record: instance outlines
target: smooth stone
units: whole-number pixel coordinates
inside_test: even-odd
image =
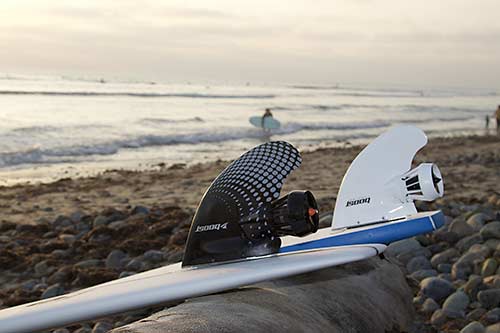
[[[98,259],[88,259],[79,262],[74,265],[74,267],[79,268],[86,268],[97,267],[101,265],[102,261]]]
[[[47,260],[44,260],[35,265],[34,269],[35,271],[36,276],[38,276],[39,277],[48,275],[55,271],[55,268],[50,266],[49,265]]]
[[[483,307],[487,309],[491,309],[500,305],[500,289],[489,289],[487,290],[483,290],[478,292],[477,296],[478,300],[482,305]]]
[[[107,268],[114,269],[119,269],[124,266],[123,265],[123,261],[126,257],[127,259],[127,254],[120,250],[117,250],[117,249],[110,252],[105,261],[105,265]]]
[[[118,230],[122,228],[127,226],[128,225],[127,221],[123,220],[117,220],[119,221],[114,221],[109,224],[109,228],[116,230]]]
[[[426,299],[427,299],[426,297],[421,295],[416,295],[418,296],[413,297],[413,301],[412,301],[415,306],[422,306]]]
[[[466,319],[472,321],[476,321],[480,319],[487,311],[486,309],[482,308],[478,308],[471,311],[467,314]]]
[[[474,233],[474,229],[470,225],[463,221],[459,220],[454,220],[450,225],[448,229],[450,232],[454,232],[460,238],[464,238],[462,237],[468,236]]]
[[[444,263],[437,265],[437,268],[438,272],[443,273],[451,273],[452,265],[447,263]]]
[[[500,250],[500,239],[496,239],[492,238],[487,240],[484,242],[484,245],[491,249],[492,251],[499,250]]]
[[[437,276],[437,271],[436,271],[432,269],[427,269],[423,270],[419,270],[414,272],[409,276],[412,278],[418,281],[422,281],[424,279],[429,277],[433,277]]]
[[[51,332],[54,333],[70,333],[70,331],[68,329],[64,328],[61,328],[57,329]]]
[[[111,323],[107,322],[97,322],[94,326],[91,333],[105,333],[112,329],[113,327],[113,325]]]
[[[463,238],[456,243],[455,246],[460,252],[466,252],[472,245],[477,244],[482,242],[483,240],[479,232],[478,232],[474,234]]]
[[[485,240],[493,238],[500,239],[500,223],[499,221],[495,221],[487,224],[483,227],[481,228],[480,233],[480,234],[483,238]]]
[[[163,261],[165,259],[165,255],[164,252],[157,250],[148,250],[150,251],[146,251],[143,255],[143,259],[148,262],[154,263],[158,263]]]
[[[42,282],[43,283],[40,283],[34,286],[32,290],[35,292],[42,292],[47,289],[48,285],[47,284]]]
[[[474,231],[479,231],[485,224],[485,222],[490,220],[489,216],[483,213],[476,213],[467,219],[466,223],[472,227]]]
[[[76,211],[72,213],[69,218],[74,223],[79,223],[82,219],[84,215],[81,211]]]
[[[59,234],[59,239],[66,243],[71,244],[76,240],[76,237],[74,235],[68,234],[61,234],[60,236]]]
[[[137,258],[133,258],[126,266],[126,270],[138,272],[143,270],[145,266],[143,262],[139,259]]]
[[[489,276],[494,275],[498,267],[498,264],[496,260],[492,258],[488,258],[490,259],[485,260],[482,266],[481,273],[482,276],[485,277]]]
[[[443,304],[442,308],[448,317],[453,318],[461,318],[465,316],[465,311],[470,302],[469,298],[465,292],[461,291],[456,291],[447,298]]]
[[[460,333],[483,333],[485,332],[485,328],[480,322],[474,321],[466,325],[461,331],[460,329]]]
[[[432,267],[430,261],[424,256],[418,256],[413,258],[408,262],[406,266],[407,270],[410,274],[415,272],[418,271],[428,269],[432,269]]]
[[[431,298],[438,302],[443,299],[444,299],[456,290],[449,281],[436,277],[430,277],[423,280],[420,284],[420,289],[422,293],[426,296]]]
[[[433,325],[438,327],[444,324],[447,320],[448,319],[446,313],[441,309],[439,309],[435,311],[431,317],[430,322]]]
[[[422,255],[428,258],[431,254],[429,250],[421,246],[417,240],[411,238],[392,243],[388,246],[384,253],[386,257],[394,258],[398,260],[405,265],[414,257]]]
[[[149,214],[150,211],[149,210],[147,207],[138,205],[133,208],[131,212],[131,215],[142,214],[146,215]]]
[[[94,228],[98,226],[105,225],[109,224],[108,223],[108,221],[107,217],[101,215],[97,215],[99,216],[96,216],[92,224]]]
[[[477,294],[480,290],[483,281],[481,277],[476,275],[471,275],[468,280],[462,288],[470,297],[472,299],[476,299],[477,295]]]
[[[46,299],[50,298],[64,294],[64,289],[61,285],[57,284],[55,284],[50,286],[42,293],[41,298],[42,299]]]
[[[484,314],[483,319],[485,321],[489,324],[493,324],[499,322],[500,322],[500,308],[497,307]]]
[[[451,248],[436,254],[431,258],[430,264],[431,263],[433,267],[437,267],[440,264],[445,263],[449,263],[452,258],[460,256],[457,250],[453,248]]]
[[[125,271],[124,271],[120,273],[119,278],[122,278],[130,276],[137,274],[137,272]]]
[[[452,277],[450,273],[441,273],[436,276],[443,279],[444,279],[451,282],[453,281]]]
[[[476,260],[484,260],[484,257],[479,253],[472,252],[468,252],[463,255],[453,264],[452,269],[452,277],[455,279],[467,279],[468,275],[470,275],[473,271],[473,262]]]
[[[429,314],[435,312],[436,310],[440,308],[439,304],[431,298],[427,298],[424,302],[421,307],[421,311],[424,313],[428,313]]]
[[[490,248],[487,246],[483,244],[475,244],[471,246],[467,252],[469,253],[473,253],[478,254],[485,258],[487,258],[490,254],[492,252]]]
[[[426,246],[426,250],[427,249],[431,252],[431,256],[432,256],[439,253],[444,251],[448,248],[448,244],[445,242],[441,242],[437,243],[434,243],[428,246]]]
[[[483,283],[489,288],[494,289],[499,289],[500,287],[500,274],[497,273],[497,274],[486,277],[483,279]]]
[[[500,323],[498,323],[486,327],[485,333],[500,333]]]

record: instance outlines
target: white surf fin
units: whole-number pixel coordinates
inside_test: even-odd
[[[395,127],[379,136],[359,153],[350,166],[344,177],[337,197],[332,224],[332,230],[350,228],[380,222],[401,219],[413,214],[417,213],[413,200],[432,201],[444,195],[444,187],[440,171],[435,164],[423,163],[414,169],[410,170],[414,156],[427,142],[427,138],[424,132],[417,127],[405,125]]]

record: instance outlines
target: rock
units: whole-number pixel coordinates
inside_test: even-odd
[[[130,276],[137,274],[137,272],[124,271],[120,273],[119,278],[122,278]]]
[[[479,231],[485,224],[485,222],[490,220],[489,216],[483,213],[478,213],[473,215],[465,222],[472,227],[475,232]]]
[[[453,248],[451,248],[436,254],[431,258],[431,263],[433,267],[437,267],[440,264],[445,263],[449,263],[451,259],[459,256],[459,254],[457,250]]]
[[[437,268],[438,272],[443,273],[451,273],[451,271],[452,265],[447,263],[443,263],[438,265],[437,264]]]
[[[112,269],[118,269],[122,268],[124,263],[124,259],[128,258],[127,254],[120,250],[114,250],[110,252],[105,261],[105,267]]]
[[[113,325],[111,323],[107,322],[97,322],[94,326],[91,332],[92,333],[105,333],[112,329],[113,327]]]
[[[480,253],[472,252],[467,252],[462,256],[453,264],[452,269],[452,277],[455,279],[467,279],[468,275],[470,275],[473,271],[473,262],[476,260],[484,260],[484,257]]]
[[[500,221],[495,221],[487,224],[483,227],[481,228],[480,233],[480,234],[484,240],[486,240],[492,238],[500,239]]]
[[[98,259],[89,259],[78,262],[74,266],[74,267],[79,268],[86,268],[97,267],[101,265],[102,263],[102,261]]]
[[[54,333],[71,333],[68,329],[64,328],[61,328],[57,329],[51,332]]]
[[[145,215],[149,214],[150,211],[149,210],[147,207],[138,205],[133,208],[131,212],[131,215],[141,214]]]
[[[94,228],[95,228],[102,225],[107,225],[109,222],[107,218],[107,217],[101,215],[97,215],[99,216],[96,216],[92,224]]]
[[[500,289],[490,289],[486,290],[483,290],[478,292],[477,296],[478,300],[484,308],[489,309],[491,309],[500,305]]]
[[[446,228],[441,228],[434,232],[432,236],[437,241],[442,241],[451,244],[455,243],[459,238],[459,236],[454,232],[447,231]]]
[[[419,270],[429,269],[433,269],[432,268],[430,261],[424,256],[418,256],[413,258],[407,263],[406,267],[408,271],[410,274],[415,272]]]
[[[162,251],[154,250],[149,250],[143,254],[143,259],[148,262],[153,263],[157,263],[161,262],[165,259],[165,255]]]
[[[49,286],[43,293],[41,296],[41,299],[46,299],[64,294],[64,288],[58,284],[54,284],[54,285]]]
[[[453,318],[460,318],[465,317],[465,311],[469,303],[469,298],[465,292],[461,291],[456,291],[447,298],[443,304],[442,308],[448,317]]]
[[[427,248],[422,247],[418,241],[412,238],[395,242],[390,244],[384,252],[385,256],[399,260],[402,263],[406,265],[410,260],[416,256],[421,256],[430,257],[430,252]]]
[[[139,259],[137,258],[133,258],[126,266],[126,270],[131,271],[139,272],[143,270],[144,270],[145,266],[143,262]]]
[[[475,244],[471,246],[467,252],[477,254],[485,258],[486,258],[490,255],[491,251],[491,250],[488,246],[481,244]]]
[[[453,293],[455,289],[449,281],[436,277],[430,277],[423,280],[420,284],[420,289],[422,293],[426,296],[431,298],[438,302],[443,299],[444,299],[452,293]]]
[[[478,308],[473,310],[467,314],[466,319],[472,321],[476,321],[480,319],[487,311],[486,309],[482,308]]]
[[[445,312],[441,309],[439,309],[435,311],[431,317],[430,322],[433,325],[438,327],[442,325],[447,321],[447,317]]]
[[[119,230],[126,227],[128,225],[126,220],[118,220],[118,221],[114,221],[109,224],[109,228],[116,230]]]
[[[497,307],[486,313],[483,317],[483,321],[489,324],[492,324],[500,322],[500,308]]]
[[[485,261],[484,262],[482,266],[481,273],[482,276],[485,277],[495,274],[496,270],[497,270],[498,264],[496,260],[492,258],[490,258]]]
[[[474,228],[465,222],[460,220],[454,220],[450,225],[448,229],[450,232],[454,232],[460,238],[462,238],[466,236],[469,236],[474,233]]]
[[[484,242],[484,245],[491,249],[492,251],[499,250],[500,250],[500,239],[496,239],[492,238],[487,240]]]
[[[330,332],[334,333],[347,332],[368,332],[373,333],[396,332],[401,328],[408,327],[412,320],[413,307],[411,301],[412,295],[402,272],[396,265],[374,258],[358,262],[253,285],[252,287],[193,299],[155,314],[145,319],[120,328],[114,329],[112,333],[190,332],[194,331],[217,332],[235,332],[239,331],[256,332]]]
[[[474,321],[470,323],[461,330],[460,333],[484,333],[485,331],[485,327],[480,323],[476,321]]]
[[[64,243],[71,244],[76,240],[76,237],[74,235],[68,234],[61,234],[60,236],[59,234],[59,239],[63,241]]]
[[[469,278],[468,282],[463,286],[463,290],[468,294],[471,299],[476,299],[477,294],[481,289],[482,282],[482,278],[479,276],[475,275],[471,275]]]
[[[490,276],[486,277],[483,279],[483,283],[489,288],[494,289],[500,289],[500,274],[497,273],[497,274]]]
[[[425,270],[420,270],[416,271],[410,275],[410,277],[418,281],[421,281],[426,278],[431,277],[437,276],[437,271],[436,271],[432,269],[427,269]]]
[[[462,253],[467,251],[472,245],[480,243],[483,241],[481,236],[480,236],[479,232],[478,232],[474,234],[463,238],[456,243],[456,248]]]
[[[44,260],[35,265],[34,269],[35,271],[35,275],[38,277],[46,276],[51,274],[51,273],[55,271],[55,268],[50,266],[49,265],[47,260]]]
[[[79,223],[82,219],[84,215],[81,211],[76,211],[72,213],[69,218],[74,223]]]
[[[433,313],[438,309],[440,308],[439,304],[431,298],[427,298],[422,305],[421,310],[424,313],[428,314]]]
[[[485,333],[500,333],[500,323],[498,323],[486,327]]]

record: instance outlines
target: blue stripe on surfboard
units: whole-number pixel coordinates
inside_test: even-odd
[[[282,247],[279,252],[284,253],[296,251],[316,249],[337,246],[341,246],[365,244],[388,244],[403,239],[430,232],[440,227],[444,224],[444,215],[441,211],[437,211],[429,215],[399,222],[384,225],[345,234],[340,234],[316,240],[288,246]]]

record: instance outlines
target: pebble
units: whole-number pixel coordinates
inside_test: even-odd
[[[414,272],[409,276],[412,278],[418,281],[422,281],[424,279],[429,277],[433,277],[438,275],[436,270],[430,269],[426,269],[424,270],[419,270]]]
[[[495,308],[485,314],[484,315],[483,320],[489,324],[493,324],[499,322],[500,322],[500,308],[498,307]]]
[[[426,296],[431,298],[438,302],[453,293],[455,289],[452,284],[448,281],[444,279],[437,277],[430,277],[421,281],[420,285],[420,289],[422,293]]]
[[[483,240],[479,232],[478,232],[474,234],[463,238],[456,243],[456,248],[462,253],[467,251],[472,245],[477,244],[482,242]]]
[[[472,252],[468,252],[463,255],[453,264],[452,268],[452,272],[451,272],[453,279],[465,279],[472,273],[473,269],[473,262],[476,260],[484,260],[484,257],[479,253]]]
[[[38,277],[49,275],[51,273],[55,270],[55,268],[50,266],[49,265],[47,260],[44,260],[35,265],[34,269],[35,271],[35,275]]]
[[[431,317],[430,322],[433,325],[438,327],[444,324],[447,320],[448,319],[445,313],[442,309],[439,309],[435,311]]]
[[[466,222],[466,223],[472,227],[474,231],[479,231],[485,224],[485,222],[490,220],[489,216],[483,213],[477,213],[468,218]]]
[[[485,333],[500,333],[500,323],[498,323],[486,327],[486,329]]]
[[[143,259],[148,262],[154,263],[158,263],[163,261],[165,257],[165,255],[162,251],[154,250],[148,250],[150,251],[146,251],[143,255]],[[424,258],[424,259],[428,260],[425,258]]]
[[[480,276],[475,275],[471,275],[468,281],[464,284],[463,289],[469,296],[472,299],[476,299],[477,294],[481,289],[481,287],[483,280]]]
[[[455,292],[448,297],[443,304],[443,310],[449,318],[460,318],[465,317],[465,311],[470,302],[469,298],[465,292],[459,290]]]
[[[70,333],[70,331],[68,329],[64,328],[61,328],[57,329],[51,332],[54,333]]]
[[[438,309],[440,308],[439,304],[431,298],[427,298],[423,303],[421,307],[421,311],[424,313],[428,313],[429,314],[434,312]]]
[[[119,269],[123,267],[124,265],[124,260],[128,257],[126,253],[120,250],[114,250],[110,252],[105,261],[105,265],[107,268],[114,269]]]
[[[500,287],[500,273],[499,275],[497,271],[497,274],[490,276],[486,277],[483,279],[483,283],[489,288],[495,289],[499,289]]]
[[[489,289],[487,290],[483,290],[478,292],[477,296],[478,300],[482,305],[483,307],[487,309],[491,309],[500,305],[500,289]]]
[[[450,232],[454,232],[459,238],[462,238],[466,236],[469,236],[474,233],[474,228],[465,222],[460,220],[454,220],[450,225],[448,229]]]
[[[150,211],[149,210],[147,207],[138,205],[133,208],[131,212],[131,215],[141,214],[145,215],[149,214]]]
[[[438,265],[437,264],[437,268],[438,272],[443,273],[451,273],[451,271],[452,265],[448,263],[443,263]]]
[[[113,327],[113,325],[111,323],[107,322],[97,322],[94,326],[91,332],[92,333],[105,333],[112,329]]]
[[[460,332],[461,333],[483,333],[485,332],[485,328],[480,322],[474,321],[464,327]]]
[[[134,271],[137,272],[142,271],[145,267],[144,263],[139,259],[137,258],[133,258],[126,266],[126,270],[130,271]]]
[[[451,248],[436,254],[431,258],[430,264],[431,263],[433,267],[436,267],[440,264],[447,263],[449,263],[452,258],[460,256],[457,250],[453,248]]]
[[[466,319],[471,321],[475,321],[480,319],[487,311],[486,309],[482,308],[476,308],[478,309],[474,309],[467,314]]]
[[[55,284],[50,286],[42,293],[41,298],[42,299],[46,299],[50,298],[64,294],[64,288],[58,284]]]
[[[388,246],[384,253],[387,257],[392,257],[396,259],[405,264],[410,260],[416,256],[422,255],[426,257],[429,257],[431,253],[428,249],[422,247],[418,241],[412,238],[392,243]]]
[[[98,259],[88,259],[79,262],[74,265],[74,267],[79,268],[86,268],[97,267],[101,265],[102,261]]]
[[[92,223],[94,228],[97,227],[101,225],[107,225],[109,222],[106,216],[99,215],[94,219],[93,223]]]
[[[480,234],[484,240],[486,240],[492,238],[500,239],[500,221],[495,221],[487,224],[483,227],[481,228],[480,233]]]
[[[487,277],[492,275],[495,274],[496,271],[498,267],[498,264],[496,260],[492,258],[488,258],[490,259],[485,260],[482,266],[481,273],[481,274],[483,277]]]

